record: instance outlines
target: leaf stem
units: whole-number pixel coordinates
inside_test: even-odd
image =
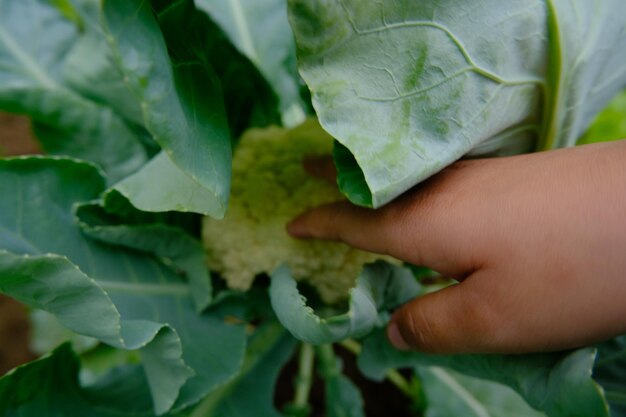
[[[616,391],[605,391],[606,398],[610,401],[616,403],[622,404],[626,404],[626,394]]]
[[[299,367],[298,374],[295,380],[295,395],[293,403],[294,408],[303,410],[308,409],[308,402],[313,380],[313,368],[315,353],[313,346],[302,342],[299,357]]]
[[[415,387],[412,387],[410,382],[405,378],[396,370],[391,370],[386,373],[386,379],[399,389],[404,394],[411,399],[415,399],[415,391],[416,391]]]
[[[336,356],[334,352],[332,344],[324,344],[316,347],[320,363],[319,371],[322,376],[326,379],[336,376],[340,371],[338,367]]]
[[[602,366],[604,366],[611,362],[624,358],[626,358],[626,350],[622,350],[607,357],[599,360],[596,362],[595,367]]]
[[[357,356],[361,353],[362,347],[358,342],[352,339],[344,339],[343,341],[339,342],[340,345],[347,350]]]
[[[412,386],[410,382],[405,378],[396,370],[389,370],[385,376],[387,380],[395,386],[403,393],[410,398],[414,400],[415,396],[416,388]],[[345,349],[357,356],[362,352],[362,346],[358,342],[352,339],[346,339],[338,343]]]

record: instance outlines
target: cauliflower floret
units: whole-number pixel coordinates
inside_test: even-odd
[[[315,241],[301,241],[291,238],[284,230],[287,222],[307,209],[323,204],[344,199],[335,186],[310,176],[303,170],[302,161],[306,155],[331,155],[333,139],[319,125],[316,120],[309,120],[297,128],[290,130],[275,127],[248,130],[242,137],[234,153],[232,187],[229,210],[223,221],[205,217],[203,225],[203,242],[208,254],[209,267],[223,276],[230,288],[248,291],[257,275],[271,272],[281,264],[286,262],[297,280],[305,281],[315,288],[326,303],[333,303],[339,301],[347,296],[364,264],[386,257],[354,249],[342,243]]]

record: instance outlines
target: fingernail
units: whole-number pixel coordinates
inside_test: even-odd
[[[308,237],[308,234],[306,229],[301,223],[300,221],[295,220],[288,223],[286,228],[289,235],[295,238],[304,238]]]
[[[397,324],[395,322],[391,322],[388,327],[387,335],[392,345],[396,348],[400,350],[410,350],[410,346],[405,340],[402,335]]]

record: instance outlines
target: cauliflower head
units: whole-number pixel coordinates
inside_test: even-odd
[[[386,257],[354,249],[342,243],[315,241],[300,241],[289,237],[285,228],[289,220],[306,210],[322,204],[339,201],[343,199],[336,186],[312,177],[305,172],[301,162],[307,156],[331,155],[333,140],[319,125],[316,120],[309,120],[302,125],[291,130],[275,127],[248,130],[242,137],[234,153],[232,186],[229,210],[223,220],[204,218],[202,232],[203,243],[207,251],[210,268],[221,274],[230,288],[248,291],[257,275],[271,272],[281,264],[286,263],[290,268],[296,280],[305,281],[317,290],[323,301],[333,303],[346,298],[364,264]]]

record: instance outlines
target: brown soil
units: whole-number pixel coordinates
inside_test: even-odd
[[[28,118],[8,114],[0,112],[0,156],[8,156],[28,154],[39,153],[39,148],[32,136]]]
[[[34,358],[28,347],[29,339],[29,323],[26,308],[20,304],[6,297],[0,296],[0,376],[9,370]],[[39,153],[39,149],[31,133],[29,119],[0,112],[0,156],[8,156]]]
[[[0,296],[0,376],[15,367],[35,358],[28,348],[29,334],[29,323],[26,310],[24,306],[6,297]]]

